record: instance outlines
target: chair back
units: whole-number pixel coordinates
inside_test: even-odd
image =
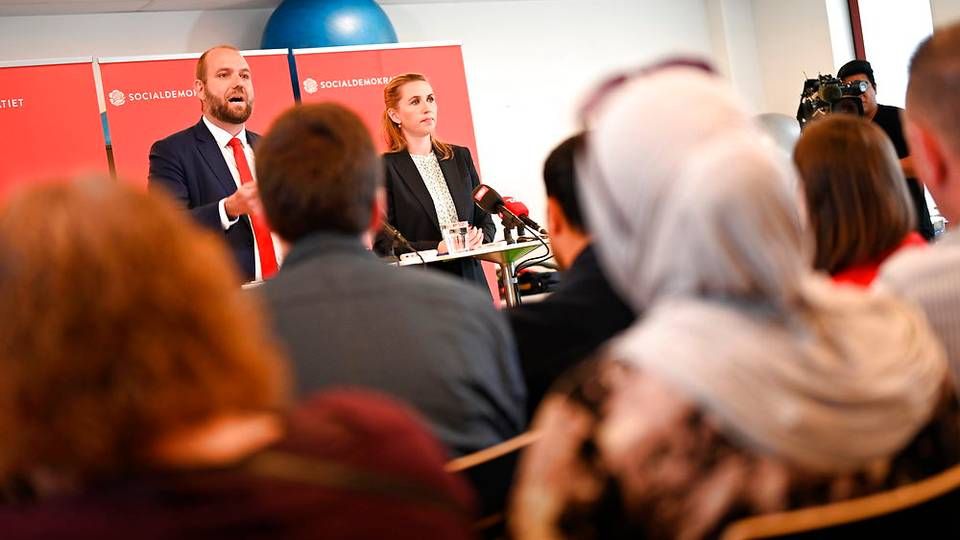
[[[733,522],[723,531],[722,540],[774,539],[788,539],[792,540],[850,538],[960,538],[960,464],[925,480],[875,495],[799,510],[761,515]]]
[[[448,472],[465,476],[478,494],[481,510],[481,519],[475,524],[478,531],[486,537],[496,537],[502,529],[504,521],[503,516],[518,459],[523,450],[539,438],[539,432],[529,431],[508,440],[488,448],[449,461],[445,467]]]

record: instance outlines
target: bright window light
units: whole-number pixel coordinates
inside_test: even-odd
[[[921,41],[933,33],[932,15],[929,2],[921,1],[859,0],[859,6],[866,58],[872,65],[877,82],[877,92],[878,102],[882,104],[904,107],[910,58]]]

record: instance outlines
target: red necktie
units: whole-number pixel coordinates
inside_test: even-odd
[[[277,272],[278,266],[269,227],[261,214],[249,214],[260,260],[261,278],[266,279],[272,276]],[[229,141],[228,145],[233,151],[241,183],[246,184],[254,181],[246,157],[241,141],[235,137]]]

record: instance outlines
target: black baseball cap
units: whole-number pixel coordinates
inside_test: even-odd
[[[872,67],[869,61],[857,59],[848,62],[840,68],[837,74],[837,78],[844,79],[849,76],[857,74],[865,74],[872,86],[876,87],[876,84]]]

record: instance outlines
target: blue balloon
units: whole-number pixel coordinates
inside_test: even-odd
[[[397,43],[397,36],[392,24],[380,6],[373,0],[285,0],[274,11],[267,23],[261,43],[262,49],[289,48],[307,48],[388,43]]]

